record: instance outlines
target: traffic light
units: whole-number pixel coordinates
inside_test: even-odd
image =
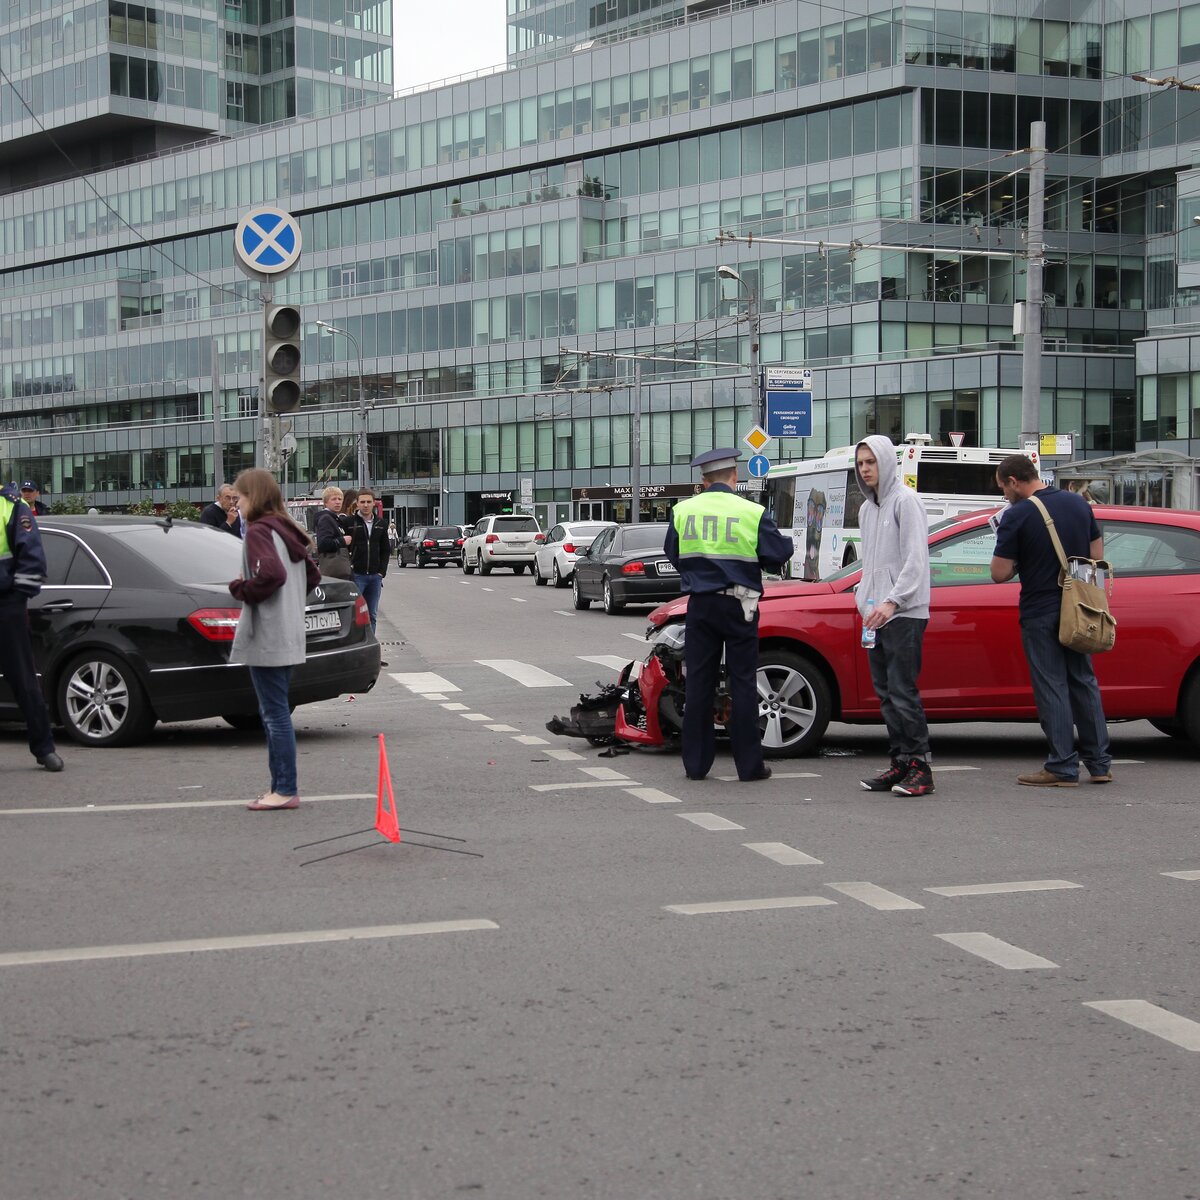
[[[263,347],[264,357],[263,385],[267,411],[273,413],[289,413],[298,408],[301,400],[300,372],[301,362],[300,338],[301,320],[299,308],[289,305],[267,305],[265,313]]]

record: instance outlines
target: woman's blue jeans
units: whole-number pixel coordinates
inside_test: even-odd
[[[249,670],[259,705],[259,710],[267,740],[271,790],[278,795],[293,797],[298,794],[295,735],[289,704],[289,689],[292,666],[268,667],[251,666]]]

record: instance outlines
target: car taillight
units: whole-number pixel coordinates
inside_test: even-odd
[[[455,546],[462,547],[464,544],[464,539],[460,538],[455,541]]]
[[[492,544],[500,541],[499,535],[494,533],[488,533],[485,538],[485,544]]]
[[[355,600],[354,626],[359,627],[370,624],[370,614],[366,602],[360,594]]]
[[[563,551],[568,554],[574,554],[576,551],[575,545],[570,542],[565,542],[562,547]]]
[[[545,543],[545,533],[536,533],[534,539],[535,543]]]
[[[422,546],[426,548],[435,548],[437,544],[436,541],[427,539],[422,542]]]
[[[205,608],[194,611],[187,618],[189,625],[207,640],[215,642],[233,642],[241,610],[237,608]]]
[[[640,561],[635,561],[624,565],[622,569],[622,573],[628,575],[645,575],[645,564]]]

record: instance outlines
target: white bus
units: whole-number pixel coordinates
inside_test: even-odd
[[[765,506],[783,533],[793,539],[792,579],[816,581],[860,558],[859,508],[864,500],[855,475],[855,444],[829,451],[823,458],[773,465],[766,476]],[[1005,457],[1020,450],[930,446],[928,435],[913,435],[897,448],[902,483],[919,492],[931,525],[948,517],[1004,502],[995,480],[996,465]]]

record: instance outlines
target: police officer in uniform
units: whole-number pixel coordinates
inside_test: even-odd
[[[794,547],[760,506],[736,494],[738,450],[725,447],[696,456],[691,465],[701,471],[704,491],[676,504],[664,544],[667,555],[680,572],[683,592],[688,594],[685,647],[686,686],[682,751],[686,775],[695,781],[706,777],[715,758],[714,702],[721,657],[724,649],[732,710],[727,727],[739,779],[747,782],[770,778],[771,770],[764,762],[757,722],[758,602],[763,590],[762,566],[777,572],[790,560]]]
[[[63,761],[57,754],[46,704],[35,672],[26,601],[39,592],[46,575],[46,558],[32,509],[20,497],[14,485],[0,489],[0,670],[26,719],[30,749],[42,767],[54,773],[63,770]]]

